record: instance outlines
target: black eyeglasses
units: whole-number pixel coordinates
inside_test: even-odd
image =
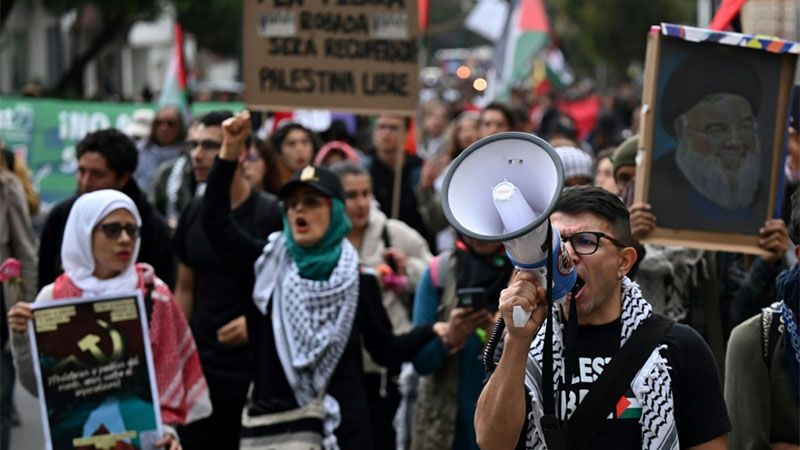
[[[194,140],[186,140],[185,143],[187,150],[191,150],[199,146],[206,151],[211,151],[220,150],[222,143],[217,141],[211,140],[200,140],[202,141]]]
[[[616,239],[602,232],[586,231],[588,232],[581,232],[571,236],[562,236],[562,242],[569,242],[576,254],[584,256],[594,254],[598,249],[601,238],[606,238],[618,247],[621,248],[627,247]]]
[[[739,136],[747,136],[751,134],[755,131],[757,124],[754,117],[750,116],[741,120],[737,123],[712,123],[707,125],[702,129],[693,128],[687,125],[686,128],[697,133],[703,134],[709,139],[715,142],[720,142],[731,136],[731,130],[735,130]]]
[[[283,208],[287,211],[297,208],[301,204],[306,209],[312,210],[317,208],[324,204],[327,204],[329,200],[324,197],[316,195],[307,195],[309,196],[298,197],[292,197],[285,200],[282,203]]]
[[[100,224],[99,227],[108,239],[118,239],[123,231],[124,230],[130,239],[136,239],[140,231],[140,227],[132,223],[123,224],[119,222],[109,222],[111,223]]]

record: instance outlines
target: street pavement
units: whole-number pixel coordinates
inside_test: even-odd
[[[15,401],[20,415],[21,425],[12,427],[11,434],[11,443],[10,450],[33,450],[44,449],[43,430],[40,415],[39,405],[37,399],[29,394],[18,382],[15,391]]]

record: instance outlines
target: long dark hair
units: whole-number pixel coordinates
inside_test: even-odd
[[[278,156],[276,151],[272,146],[270,142],[260,139],[254,135],[252,137],[252,146],[258,153],[264,162],[266,167],[262,179],[257,182],[259,188],[263,190],[277,195],[280,188],[280,178],[277,167],[278,161]]]
[[[312,159],[316,154],[320,147],[319,140],[314,132],[299,123],[294,122],[290,122],[281,126],[271,135],[269,141],[276,154],[280,155],[283,141],[285,140],[290,132],[294,130],[301,130],[306,134],[312,143],[313,149]]]

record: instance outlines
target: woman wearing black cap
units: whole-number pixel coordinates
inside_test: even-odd
[[[343,189],[336,175],[322,168],[307,166],[295,173],[279,193],[283,203],[284,232],[275,232],[265,241],[248,235],[237,228],[229,213],[230,184],[244,139],[250,133],[249,114],[247,110],[223,124],[224,144],[208,178],[203,219],[210,241],[242,289],[252,289],[253,302],[247,306],[248,331],[255,357],[252,390],[243,418],[242,449],[267,447],[287,426],[264,426],[265,421],[256,418],[305,407],[323,410],[322,421],[295,421],[291,426],[295,433],[308,423],[317,424],[304,429],[323,431],[325,448],[373,449],[362,369],[361,339],[377,363],[390,367],[413,357],[417,350],[436,334],[444,334],[445,323],[418,328],[405,335],[395,337],[381,302],[380,290],[375,277],[360,270],[357,251],[345,240],[351,226],[345,214]]]

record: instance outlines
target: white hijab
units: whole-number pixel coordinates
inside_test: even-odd
[[[108,214],[118,209],[128,210],[134,217],[138,226],[143,222],[134,203],[128,196],[117,190],[105,189],[81,195],[71,208],[65,228],[61,252],[61,259],[64,270],[74,284],[81,289],[86,296],[97,296],[110,292],[131,291],[136,288],[138,281],[134,263],[138,255],[140,246],[140,237],[136,238],[129,266],[117,276],[109,279],[99,279],[94,276],[95,267],[92,249],[92,234],[94,229]]]

